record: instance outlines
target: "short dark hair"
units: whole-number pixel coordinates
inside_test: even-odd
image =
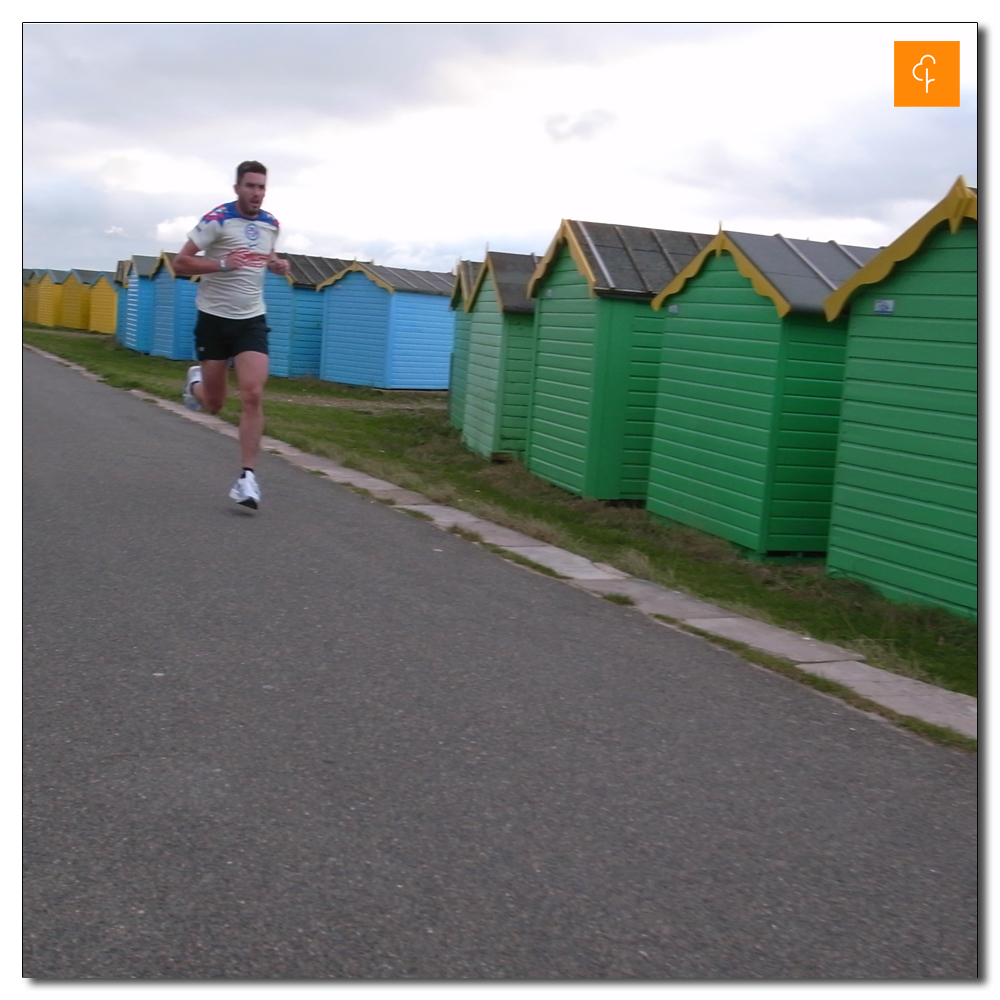
[[[258,161],[242,161],[236,169],[236,183],[239,183],[245,173],[250,172],[262,174],[266,176],[267,172],[267,168]]]

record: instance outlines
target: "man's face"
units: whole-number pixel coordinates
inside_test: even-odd
[[[248,172],[243,174],[239,181],[234,186],[238,201],[238,207],[241,213],[248,216],[254,216],[259,213],[264,197],[266,189],[266,174]]]

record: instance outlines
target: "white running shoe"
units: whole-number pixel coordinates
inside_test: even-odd
[[[242,507],[250,511],[257,511],[261,495],[260,488],[253,472],[247,470],[237,481],[229,493],[229,497]]]
[[[183,390],[183,399],[185,406],[190,410],[199,412],[202,408],[193,392],[193,385],[202,380],[201,369],[197,364],[188,368]]]

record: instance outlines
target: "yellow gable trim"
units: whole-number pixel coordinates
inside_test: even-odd
[[[463,311],[467,312],[471,311],[477,298],[486,275],[488,268],[492,270],[492,263],[488,253],[487,253],[471,290],[463,303]],[[494,286],[496,286],[496,276],[493,274]]]
[[[176,279],[177,275],[170,259],[165,252],[161,251],[158,260],[151,270],[150,277],[154,278],[161,267],[165,267],[172,279]]]
[[[462,267],[461,259],[456,269],[455,284],[450,301],[451,306],[455,308],[456,300],[461,294],[462,306],[462,312],[470,312],[485,272],[488,252],[470,288],[465,277],[466,268]]]
[[[739,273],[750,281],[753,288],[760,295],[771,299],[774,303],[778,316],[783,317],[790,311],[791,305],[724,232],[720,231],[698,255],[653,299],[651,304],[654,310],[659,310],[667,298],[680,292],[689,280],[699,273],[710,255],[720,256],[724,252],[729,253],[733,258]]]
[[[592,298],[595,294],[596,279],[587,259],[567,219],[562,221],[556,235],[529,280],[527,292],[529,298],[536,298],[538,286],[548,273],[562,244],[566,243],[572,258],[578,269],[586,278]]]
[[[372,273],[362,262],[354,261],[347,267],[323,281],[316,286],[317,291],[335,283],[345,277],[348,273],[358,271],[362,273],[370,280],[387,291],[391,294],[395,291],[385,280]]]
[[[879,282],[889,275],[897,263],[909,258],[919,250],[932,231],[943,222],[947,222],[952,233],[956,232],[966,217],[978,221],[978,195],[967,187],[964,178],[960,176],[944,198],[894,241],[881,251],[825,299],[823,304],[827,321],[836,318],[844,308],[852,294],[861,286]]]

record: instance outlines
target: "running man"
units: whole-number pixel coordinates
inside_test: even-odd
[[[243,471],[228,495],[244,510],[258,510],[261,496],[254,469],[264,425],[262,398],[268,374],[268,333],[263,296],[264,268],[282,276],[288,273],[290,263],[277,257],[274,250],[279,228],[278,221],[261,207],[266,192],[267,168],[257,161],[245,161],[237,167],[234,189],[238,199],[215,208],[200,220],[173,261],[175,274],[200,277],[196,299],[198,315],[194,333],[198,364],[189,368],[183,391],[185,404],[191,409],[219,413],[226,399],[230,358],[238,380],[242,408],[239,432]]]

